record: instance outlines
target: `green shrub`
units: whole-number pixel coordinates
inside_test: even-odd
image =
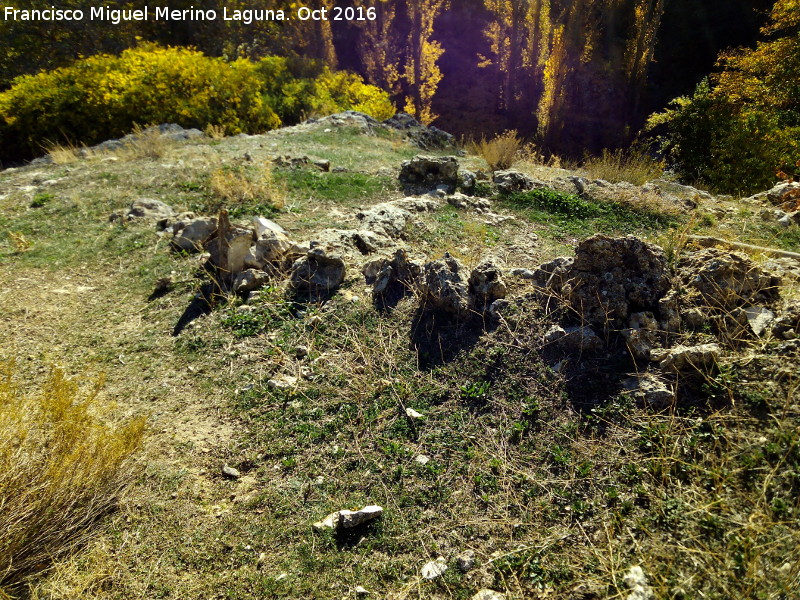
[[[99,55],[77,61],[71,66],[16,78],[11,88],[0,94],[0,160],[17,160],[38,155],[47,144],[92,144],[128,133],[135,124],[175,122],[185,127],[205,128],[210,125],[229,134],[266,131],[310,114],[328,113],[348,109],[362,110],[380,118],[388,118],[394,111],[386,93],[365,83],[356,75],[313,65],[307,69],[309,77],[297,76],[286,59],[268,57],[257,63],[244,59],[228,62],[185,48],[166,48],[148,44],[123,51],[119,56]]]
[[[140,446],[144,428],[144,419],[135,419],[116,429],[97,418],[94,403],[100,386],[85,395],[80,392],[77,384],[56,369],[39,393],[23,393],[13,382],[11,364],[0,364],[0,508],[0,598],[20,584],[24,578],[45,568],[51,560],[62,556],[86,538],[99,518],[111,509],[130,477],[129,458]]]
[[[653,131],[664,130],[660,139],[665,152],[683,176],[689,180],[701,180],[721,191],[746,194],[768,188],[775,182],[777,172],[793,173],[800,154],[800,88],[797,84],[800,67],[800,38],[797,34],[800,18],[796,0],[778,0],[773,9],[770,22],[762,31],[768,38],[755,48],[721,55],[719,63],[723,70],[711,79],[701,82],[691,98],[677,98],[666,112],[652,116],[647,126]]]

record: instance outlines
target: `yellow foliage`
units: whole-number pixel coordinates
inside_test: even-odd
[[[468,148],[472,153],[481,156],[487,163],[491,171],[503,170],[511,167],[518,158],[518,154],[522,147],[522,141],[518,136],[515,130],[503,132],[489,141],[482,137],[480,141],[471,143]]]
[[[81,392],[78,384],[56,369],[38,393],[24,393],[12,379],[12,364],[0,362],[0,508],[0,597],[3,589],[10,591],[26,577],[42,570],[54,559],[65,554],[87,538],[98,519],[111,509],[130,478],[130,456],[140,447],[145,425],[144,418],[134,419],[119,427],[110,426],[97,416],[96,399],[100,389],[101,380],[87,393]]]

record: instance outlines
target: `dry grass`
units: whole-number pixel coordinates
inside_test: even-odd
[[[128,159],[138,159],[143,158],[158,159],[164,156],[168,149],[175,145],[175,142],[161,134],[157,127],[151,126],[141,126],[136,124],[131,133],[132,138],[120,149],[111,153],[119,158]]]
[[[286,191],[274,181],[271,164],[265,163],[256,170],[247,171],[219,168],[212,172],[209,183],[210,189],[213,195],[224,203],[224,205],[230,207],[255,203],[265,203],[277,209],[283,208],[286,201]]]
[[[204,133],[211,139],[217,141],[222,140],[226,135],[225,129],[223,126],[215,124],[208,124],[204,130]]]
[[[27,251],[31,249],[33,245],[31,241],[26,238],[23,233],[10,231],[7,234],[12,245],[14,249],[14,252],[18,254]]]
[[[584,164],[584,168],[590,178],[595,179],[602,179],[614,183],[626,181],[636,185],[642,185],[663,175],[664,163],[653,159],[646,151],[638,148],[631,148],[627,150],[619,149],[614,151],[604,150],[600,156],[587,159]]]
[[[509,130],[489,140],[482,136],[480,141],[468,143],[468,147],[469,151],[476,155],[481,156],[487,163],[491,171],[503,170],[511,167],[519,157],[519,153],[523,146],[522,140],[518,135],[516,130]]]
[[[89,393],[81,393],[77,383],[66,378],[63,372],[56,369],[38,394],[25,394],[12,379],[12,366],[7,363],[0,367],[0,507],[0,590],[13,591],[26,577],[46,569],[52,560],[63,556],[88,538],[96,522],[113,507],[130,478],[130,457],[140,446],[144,429],[144,419],[135,419],[116,429],[101,421],[94,413],[99,383]]]
[[[84,146],[80,146],[72,144],[64,144],[55,143],[46,145],[45,149],[47,156],[57,165],[62,165],[74,163],[87,156],[87,150]]]

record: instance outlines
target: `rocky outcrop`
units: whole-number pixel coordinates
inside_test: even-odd
[[[402,132],[415,144],[424,150],[443,149],[455,146],[455,138],[450,134],[434,126],[426,126],[407,113],[400,112],[392,117],[384,121],[383,125]]]
[[[502,277],[502,270],[494,259],[485,259],[471,272],[468,282],[468,287],[471,305],[473,310],[477,312],[485,312],[493,302],[506,297],[507,289]]]
[[[526,191],[540,187],[545,187],[544,183],[538,181],[527,175],[515,170],[502,170],[494,172],[493,179],[495,185],[500,193],[508,194],[510,193]]]

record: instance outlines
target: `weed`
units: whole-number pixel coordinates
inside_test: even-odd
[[[9,231],[7,234],[14,249],[14,252],[18,254],[28,251],[32,248],[33,244],[22,232],[17,232]]]
[[[54,198],[54,195],[50,193],[37,193],[34,197],[30,205],[31,208],[41,208],[43,207]]]
[[[226,131],[224,126],[216,124],[209,123],[204,130],[204,132],[211,140],[217,141],[222,140],[225,136]]]
[[[0,367],[0,504],[3,508],[0,519],[0,588],[13,589],[26,577],[46,568],[51,560],[63,556],[88,538],[98,519],[113,508],[130,475],[130,457],[140,446],[144,429],[144,419],[135,419],[118,428],[106,424],[94,415],[96,398],[100,390],[99,382],[88,394],[81,394],[77,383],[66,378],[63,372],[56,369],[39,393],[28,395],[23,393],[12,379],[12,366],[7,363]]]
[[[66,144],[53,143],[45,145],[44,149],[47,156],[51,159],[54,164],[59,165],[70,164],[76,162],[82,158],[88,156],[89,152],[85,147],[71,144]]]

